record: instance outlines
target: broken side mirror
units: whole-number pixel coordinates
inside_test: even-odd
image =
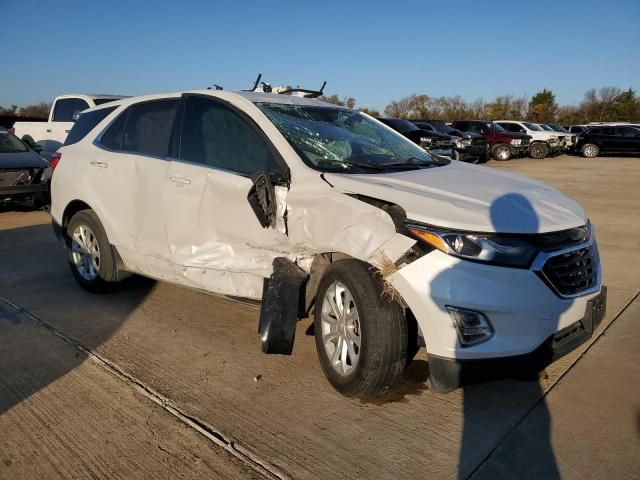
[[[258,220],[263,228],[275,226],[277,209],[277,202],[275,188],[276,184],[286,183],[288,179],[282,174],[277,172],[261,171],[256,173],[251,177],[253,184],[248,194],[247,198]]]

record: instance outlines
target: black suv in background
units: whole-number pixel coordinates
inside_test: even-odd
[[[454,140],[451,136],[439,133],[434,130],[427,130],[419,128],[411,122],[407,120],[395,118],[378,118],[378,120],[401,134],[428,151],[437,155],[452,157]]]
[[[435,131],[453,137],[453,159],[473,163],[485,163],[489,158],[490,153],[488,145],[485,139],[481,134],[472,132],[463,132],[451,127],[441,120],[417,120],[412,122],[421,129]]]
[[[629,154],[640,155],[640,127],[625,125],[609,125],[605,126],[592,126],[577,136],[576,150],[582,153],[583,157],[592,158],[604,153]]]

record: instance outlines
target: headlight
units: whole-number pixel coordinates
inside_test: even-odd
[[[412,235],[430,246],[450,255],[465,259],[502,266],[528,268],[537,250],[525,241],[518,238],[496,234],[490,234],[462,232],[441,231],[418,225],[406,225]]]
[[[456,147],[461,148],[472,145],[471,144],[471,139],[459,138],[455,140],[455,143]]]
[[[421,137],[420,140],[421,143],[429,144],[428,145],[432,143],[432,139],[428,137]]]
[[[512,139],[510,143],[515,146],[517,146],[521,145],[522,141],[521,139]]]
[[[553,137],[549,139],[549,142],[552,143],[556,143],[558,142],[558,138],[554,137]]]

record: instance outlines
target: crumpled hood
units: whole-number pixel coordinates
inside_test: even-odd
[[[335,188],[345,193],[359,194],[398,204],[406,211],[408,219],[415,221],[446,228],[480,232],[521,233],[525,234],[558,231],[583,225],[588,221],[585,212],[579,204],[548,185],[525,177],[485,167],[452,162],[448,165],[434,168],[379,174],[338,174],[328,173],[323,176]]]

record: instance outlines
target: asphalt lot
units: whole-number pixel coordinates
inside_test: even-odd
[[[609,293],[607,317],[590,343],[550,366],[539,381],[506,380],[471,386],[447,395],[434,394],[428,387],[426,355],[421,351],[397,390],[374,402],[344,399],[324,379],[316,357],[313,338],[304,335],[310,321],[300,321],[292,357],[262,356],[256,331],[259,311],[256,306],[135,277],[121,291],[96,297],[79,289],[69,271],[63,251],[54,239],[46,212],[3,211],[0,218],[0,478],[162,478],[185,477],[240,478],[470,478],[527,478],[627,478],[640,475],[640,388],[632,378],[640,357],[638,335],[633,328],[640,316],[640,307],[633,300],[640,290],[640,247],[637,240],[640,235],[640,158],[584,158],[562,156],[543,160],[520,159],[505,163],[491,162],[488,166],[521,173],[550,183],[582,203],[595,227]]]

